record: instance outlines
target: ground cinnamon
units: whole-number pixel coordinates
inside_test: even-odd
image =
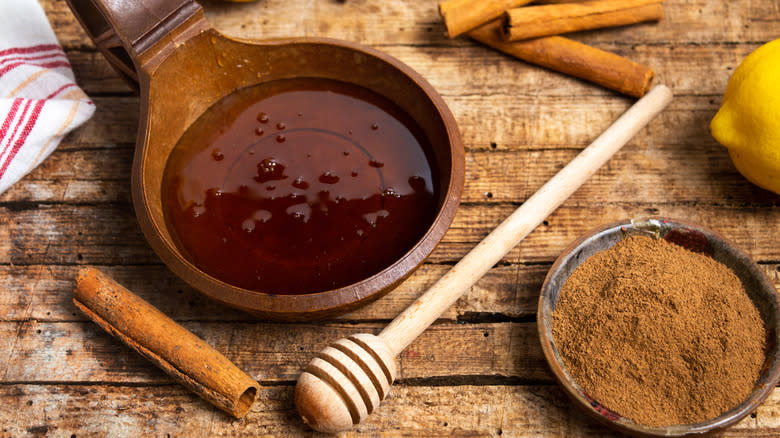
[[[663,10],[661,0],[593,0],[579,3],[566,3],[523,7],[510,9],[503,16],[502,34],[505,40],[514,41],[586,30],[627,25],[650,21],[660,20],[663,16]]]
[[[638,423],[653,426],[690,423],[713,419],[746,399],[753,389],[765,359],[766,331],[758,311],[734,273],[723,265],[704,255],[691,252],[672,243],[647,237],[638,236],[625,239],[610,249],[597,253],[575,270],[564,285],[553,315],[553,332],[555,343],[569,372],[587,394],[611,410]]]

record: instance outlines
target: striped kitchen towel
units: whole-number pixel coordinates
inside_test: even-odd
[[[93,103],[75,83],[74,76],[65,53],[58,43],[43,11],[37,0],[0,0],[0,194],[22,178],[45,159],[56,147],[65,135],[88,120],[95,111]]]

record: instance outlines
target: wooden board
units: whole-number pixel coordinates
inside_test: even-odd
[[[630,98],[515,60],[465,39],[445,40],[435,1],[265,0],[240,5],[212,0],[203,4],[211,24],[226,34],[249,38],[310,35],[347,39],[379,48],[415,68],[440,92],[458,121],[466,147],[466,183],[462,205],[445,239],[421,269],[385,297],[351,313],[313,324],[278,324],[262,322],[207,299],[169,272],[145,242],[133,215],[129,182],[138,118],[138,99],[95,49],[61,0],[40,0],[81,84],[97,105],[95,117],[69,136],[46,162],[0,197],[0,339],[0,436],[298,436],[311,434],[295,413],[291,393],[300,368],[326,344],[350,333],[378,331],[632,104]],[[552,261],[574,238],[605,222],[650,216],[676,217],[714,228],[756,260],[776,287],[780,288],[780,196],[750,185],[733,167],[726,151],[709,136],[708,123],[717,110],[729,76],[748,53],[778,35],[780,0],[725,1],[666,0],[663,22],[577,34],[572,37],[654,67],[657,81],[671,86],[677,96],[672,104],[532,234],[497,265],[400,357],[399,380],[380,409],[348,436],[615,436],[573,408],[551,378],[536,338],[535,315],[539,290]],[[83,264],[94,264],[208,341],[262,384],[260,400],[246,418],[237,422],[210,407],[88,321],[71,303],[74,272]],[[724,436],[777,436],[780,432],[780,391],[776,390],[764,404]]]
[[[252,411],[242,420],[234,420],[177,386],[164,385],[144,386],[84,385],[47,384],[0,386],[0,417],[15,419],[10,423],[2,425],[2,433],[11,436],[165,436],[251,437],[308,436],[312,435],[293,410],[293,386],[262,386],[258,401]],[[433,437],[466,436],[522,437],[528,436],[593,437],[611,438],[621,436],[608,431],[579,412],[570,410],[570,403],[554,385],[468,385],[456,386],[396,385],[380,409],[353,431],[340,435],[346,437],[379,436],[420,436]],[[729,437],[775,436],[780,424],[780,390],[776,390],[763,405],[743,421],[718,436]]]

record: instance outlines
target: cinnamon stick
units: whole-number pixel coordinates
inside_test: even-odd
[[[444,21],[446,29],[446,33],[449,38],[454,38],[490,21],[502,15],[506,10],[527,4],[532,0],[446,0],[439,3],[439,12]]]
[[[530,63],[542,66],[562,73],[580,78],[633,97],[641,97],[647,92],[654,75],[652,69],[623,57],[560,36],[552,36],[516,42],[505,42],[499,33],[500,20],[495,20],[470,32],[469,36],[483,44]]]
[[[77,275],[73,301],[78,308],[102,328],[138,352],[183,385],[217,407],[237,418],[243,417],[255,401],[260,389],[256,381],[239,369],[225,357],[205,342],[166,316],[150,304],[115,282],[110,278],[96,269],[87,267],[82,269]]]
[[[569,3],[534,6],[510,9],[503,16],[502,35],[506,41],[515,41],[578,31],[632,24],[648,21],[657,21],[663,17],[663,10],[661,0],[594,0],[577,3]]]

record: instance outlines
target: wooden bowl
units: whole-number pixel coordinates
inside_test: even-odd
[[[135,210],[146,239],[171,270],[201,292],[228,305],[265,318],[285,320],[305,320],[345,311],[378,297],[395,286],[421,264],[442,238],[454,217],[464,182],[464,152],[456,122],[443,100],[428,82],[406,65],[382,52],[352,43],[322,38],[292,38],[258,42],[241,41],[226,37],[210,27],[200,6],[192,0],[68,0],[72,9],[96,44],[125,79],[139,88],[141,107],[140,125],[133,166],[132,192]],[[323,78],[347,82],[367,88],[392,101],[416,121],[433,146],[434,164],[439,172],[438,212],[421,239],[396,261],[378,274],[338,289],[304,295],[276,295],[234,287],[204,273],[185,258],[175,244],[165,223],[162,201],[162,181],[167,159],[180,137],[199,116],[217,101],[239,89],[270,81],[292,78]]]
[[[780,326],[780,304],[775,288],[758,266],[747,256],[716,233],[698,226],[674,220],[662,219],[650,219],[641,221],[631,221],[607,225],[578,239],[566,248],[553,265],[543,284],[537,314],[538,330],[544,355],[556,379],[574,403],[600,422],[612,428],[634,436],[681,436],[706,433],[732,425],[756,409],[770,394],[780,378]],[[611,247],[625,237],[637,234],[666,239],[686,248],[708,255],[732,270],[742,282],[750,298],[758,309],[768,331],[768,349],[760,377],[751,395],[739,405],[711,420],[699,423],[652,427],[638,424],[611,411],[587,395],[568,372],[556,347],[552,332],[552,315],[559,297],[561,288],[573,271],[588,258],[596,253]]]

